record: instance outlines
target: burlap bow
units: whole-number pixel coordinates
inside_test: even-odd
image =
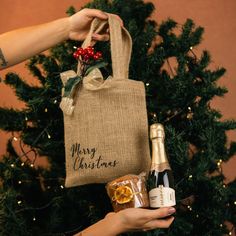
[[[82,77],[77,75],[73,70],[71,70],[61,73],[61,78],[63,82],[66,81],[65,84],[63,91],[63,95],[62,100],[60,104],[60,107],[66,115],[70,115],[69,116],[73,114],[76,95],[79,91],[80,85],[82,81],[82,85],[85,89],[93,91],[108,88],[110,87],[110,82],[111,76],[108,77],[105,81],[101,72],[98,68],[94,68],[93,70],[89,72],[87,76],[85,76],[82,80]]]

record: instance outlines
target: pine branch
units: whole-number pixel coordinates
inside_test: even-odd
[[[0,108],[0,127],[2,130],[9,131],[21,131],[24,126],[25,128],[25,115],[23,111],[18,111],[20,110],[9,108],[11,109],[5,108]]]

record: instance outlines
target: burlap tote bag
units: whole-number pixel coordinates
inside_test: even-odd
[[[121,27],[119,22],[113,15],[109,15],[108,20],[110,35],[111,54],[113,75],[104,80],[99,70],[95,69],[89,73],[87,77],[83,78],[82,84],[76,87],[72,98],[63,97],[60,106],[63,110],[64,118],[65,147],[66,157],[66,177],[65,186],[69,187],[93,183],[105,183],[123,175],[130,174],[138,174],[149,169],[150,165],[150,160],[147,117],[144,83],[128,79],[128,73],[131,51],[132,41],[128,32],[125,28]],[[84,48],[89,45],[91,41],[91,36],[93,32],[99,32],[107,22],[101,21],[96,19],[92,22],[90,31],[83,45]],[[75,71],[68,71],[61,74],[61,77],[64,84],[71,78],[76,76]]]

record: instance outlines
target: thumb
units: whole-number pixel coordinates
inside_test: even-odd
[[[154,219],[163,218],[171,215],[176,212],[176,211],[174,207],[162,207],[164,208],[160,208],[155,210],[151,210],[150,215],[151,218]]]
[[[90,18],[96,17],[102,20],[106,20],[108,17],[108,15],[104,12],[100,10],[96,9],[86,9],[87,13],[86,11],[88,17],[92,17]]]

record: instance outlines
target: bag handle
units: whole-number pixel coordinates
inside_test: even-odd
[[[83,49],[87,47],[91,44],[92,40],[92,34],[102,32],[108,24],[110,35],[110,39],[111,55],[112,63],[113,77],[121,79],[128,79],[129,71],[129,66],[131,55],[132,45],[132,41],[131,37],[129,33],[125,28],[120,25],[120,21],[112,14],[108,14],[108,21],[101,20],[97,18],[94,19],[91,24],[90,30],[87,36],[82,45]],[[80,67],[80,63],[78,63],[77,73],[80,75],[81,74]]]

